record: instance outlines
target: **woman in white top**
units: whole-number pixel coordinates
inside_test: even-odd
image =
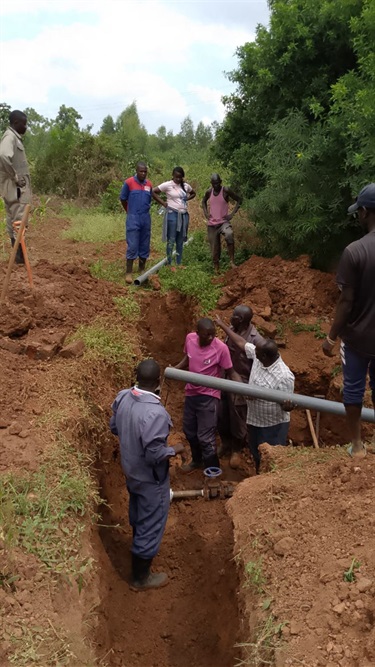
[[[189,215],[187,209],[187,202],[195,197],[196,193],[190,185],[184,181],[185,174],[182,167],[174,167],[172,174],[172,180],[163,183],[153,189],[154,194],[158,194],[162,193],[166,194],[167,200],[165,206],[166,210],[164,218],[163,231],[162,240],[167,242],[166,252],[169,267],[172,263],[172,256],[174,245],[176,245],[176,265],[181,267],[183,247],[183,243],[187,240],[187,236],[189,221]],[[172,270],[176,270],[173,266]]]

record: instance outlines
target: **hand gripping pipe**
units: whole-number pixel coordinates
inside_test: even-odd
[[[165,258],[149,269],[144,273],[136,278],[134,281],[134,286],[139,286],[143,283],[152,275],[160,270],[163,266],[167,264],[167,256]],[[183,244],[185,248],[190,242],[194,239],[191,237]],[[173,251],[172,256],[175,256],[176,252],[177,251]]]
[[[170,379],[220,390],[273,402],[281,403],[286,400],[291,401],[301,408],[331,413],[341,416],[345,416],[345,409],[343,404],[338,402],[307,396],[296,394],[288,394],[279,390],[274,390],[262,389],[250,384],[241,383],[233,381],[185,371],[170,367],[165,368],[165,378]],[[362,408],[361,419],[364,421],[375,423],[375,415],[374,410],[367,408]]]

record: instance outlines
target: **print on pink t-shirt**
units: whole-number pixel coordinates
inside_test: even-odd
[[[184,352],[188,355],[189,361],[189,371],[206,375],[218,378],[222,376],[222,370],[228,370],[233,366],[228,347],[219,339],[215,337],[210,345],[202,347],[199,344],[198,334],[194,332],[187,335],[185,342]],[[185,387],[185,393],[187,396],[204,395],[208,395],[212,397],[220,398],[221,394],[220,390],[201,386],[197,386],[187,383]]]

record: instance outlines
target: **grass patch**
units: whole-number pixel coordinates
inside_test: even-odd
[[[220,292],[220,287],[212,283],[210,275],[195,266],[187,266],[185,270],[179,270],[173,273],[165,266],[159,273],[160,280],[163,291],[173,290],[177,290],[186,295],[193,297],[197,300],[202,314],[205,314],[216,307],[217,302]]]
[[[96,517],[93,508],[100,500],[89,470],[92,461],[88,456],[76,451],[65,439],[60,436],[43,463],[36,472],[21,475],[13,474],[3,475],[0,479],[0,516],[1,536],[7,550],[17,546],[35,555],[44,567],[54,575],[61,575],[71,583],[75,581],[81,591],[85,573],[92,565],[92,558],[83,558],[80,554],[80,537],[85,528],[85,522],[77,521],[77,517],[88,517],[93,521]]]
[[[303,322],[289,322],[289,327],[293,334],[298,334],[304,332],[310,332],[314,333],[315,338],[322,339],[326,338],[326,333],[322,332],[321,325],[322,320],[318,319],[315,323],[311,324],[301,323]]]
[[[274,616],[271,613],[264,622],[256,628],[255,633],[254,641],[244,643],[236,644],[236,647],[241,648],[244,654],[244,658],[237,660],[236,667],[261,667],[274,664],[274,655],[276,648],[280,647],[281,639],[281,632],[286,623],[276,623]]]
[[[163,267],[159,272],[160,281],[163,291],[173,290],[177,290],[186,295],[196,298],[203,315],[216,307],[217,302],[220,292],[220,286],[213,284],[212,280],[213,272],[212,262],[208,246],[205,242],[205,234],[202,230],[194,233],[194,240],[184,248],[183,263],[186,268],[172,273],[168,267]]]
[[[42,665],[52,665],[59,667],[71,665],[76,658],[70,647],[67,637],[62,635],[61,628],[58,632],[50,622],[50,628],[41,628],[37,626],[27,627],[21,624],[18,626],[22,632],[22,637],[11,636],[10,641],[12,642],[14,649],[13,655],[9,656],[9,662],[18,667],[29,667],[34,664],[38,667]]]
[[[139,318],[141,311],[140,307],[138,303],[131,294],[130,296],[122,296],[114,297],[113,301],[122,318],[125,320],[130,321]]]
[[[262,560],[261,559],[254,561],[250,561],[246,563],[244,571],[245,575],[245,587],[252,588],[258,593],[262,593],[266,582],[262,567]]]
[[[92,276],[98,279],[105,280],[124,286],[126,285],[125,278],[125,269],[124,260],[106,261],[101,258],[90,265],[89,269]]]
[[[99,208],[82,209],[72,205],[66,205],[62,208],[60,216],[71,220],[71,226],[62,232],[62,237],[76,241],[82,241],[94,243],[104,243],[120,241],[124,239],[124,215],[120,212],[116,214],[105,213]]]
[[[128,364],[134,361],[134,355],[133,340],[122,327],[104,319],[99,318],[90,325],[81,325],[70,338],[71,341],[80,339],[84,342],[86,349],[86,355],[90,358],[104,361],[113,364]]]

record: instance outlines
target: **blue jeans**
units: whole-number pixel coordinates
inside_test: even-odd
[[[167,247],[166,245],[167,261],[168,265],[171,265],[172,261],[172,254],[175,244],[176,246],[176,264],[180,266],[182,261],[183,245],[183,228],[178,233],[177,228],[177,223],[178,215],[177,211],[168,210],[167,227]]]
[[[342,341],[340,349],[341,358],[344,383],[343,394],[343,399],[344,405],[362,405],[364,395],[366,387],[367,373],[369,376],[369,382],[372,393],[372,400],[375,404],[375,359],[365,356],[360,355],[346,344]]]

